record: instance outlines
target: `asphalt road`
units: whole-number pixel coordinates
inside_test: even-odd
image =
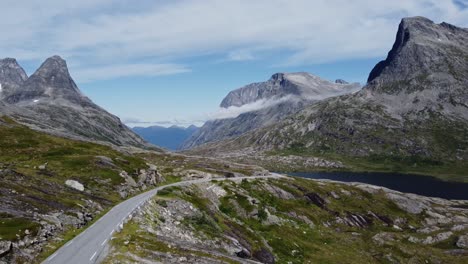
[[[110,239],[112,238],[113,233],[123,226],[124,221],[140,206],[146,201],[156,194],[158,191],[171,186],[180,186],[211,181],[213,179],[196,179],[198,180],[185,181],[161,186],[131,198],[113,207],[110,211],[89,227],[73,239],[60,248],[45,260],[43,263],[72,264],[96,263],[100,259],[100,255]],[[274,178],[285,177],[278,174],[271,174],[268,176],[258,176],[230,178],[213,178],[217,180],[236,180],[258,178]]]

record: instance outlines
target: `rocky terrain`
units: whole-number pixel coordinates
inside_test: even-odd
[[[238,108],[239,109],[253,107],[248,111],[244,111],[237,116],[233,117],[211,120],[207,122],[196,132],[182,144],[181,149],[189,149],[205,143],[223,140],[235,137],[258,128],[274,124],[283,119],[287,116],[297,112],[305,107],[323,99],[331,97],[354,92],[360,89],[360,85],[356,83],[350,84],[342,80],[338,80],[334,83],[322,79],[309,73],[300,72],[302,73],[276,73],[267,82],[254,83],[230,92],[223,100],[220,105],[222,109],[227,111]],[[251,105],[259,104],[255,106]]]
[[[109,113],[92,102],[89,98],[82,94],[70,75],[65,61],[58,56],[53,56],[45,61],[34,74],[28,77],[25,72],[14,59],[9,58],[0,60],[0,101],[2,105],[0,114],[10,116],[19,122],[37,130],[60,136],[76,139],[108,143],[119,146],[152,147],[122,123],[119,118]]]
[[[293,178],[274,180],[217,181],[180,188],[170,188],[163,191],[139,210],[121,232],[115,235],[109,255],[105,263],[262,263],[465,263],[468,259],[468,203],[464,201],[452,201],[402,193],[370,185],[352,183],[348,184]]]
[[[44,256],[61,244],[63,240],[78,234],[81,228],[87,225],[110,207],[128,196],[138,193],[167,180],[154,165],[149,164],[143,159],[119,152],[107,146],[70,140],[36,132],[6,117],[0,117],[0,177],[1,181],[0,194],[0,260],[9,263],[30,263],[40,255]]]
[[[396,41],[386,60],[378,63],[369,75],[368,84],[359,92],[323,100],[300,111],[273,125],[254,130],[239,137],[207,144],[191,151],[191,153],[214,155],[224,152],[254,152],[272,155],[290,155],[313,156],[340,161],[351,167],[357,163],[361,163],[375,167],[377,163],[384,169],[420,172],[444,173],[455,179],[462,180],[467,169],[468,151],[468,107],[467,103],[468,89],[468,29],[460,28],[446,23],[436,24],[426,18],[414,17],[403,19],[398,30]]]
[[[232,163],[209,158],[191,157],[175,154],[145,150],[134,152],[119,151],[104,145],[72,140],[53,136],[32,130],[3,115],[0,119],[0,178],[1,182],[0,193],[0,263],[26,263],[39,262],[79,233],[118,202],[156,186],[177,181],[219,176],[231,177],[249,175],[261,175],[267,172],[260,167]]]

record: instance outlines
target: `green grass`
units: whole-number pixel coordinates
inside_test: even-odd
[[[122,200],[115,187],[123,183],[123,178],[118,175],[123,170],[127,171],[132,177],[138,169],[147,168],[146,162],[143,158],[119,152],[108,146],[58,137],[35,131],[17,123],[8,117],[0,117],[0,169],[10,171],[2,176],[2,195],[0,200],[14,201],[15,210],[24,211],[35,211],[41,214],[62,211],[67,214],[86,205],[84,200],[91,200],[97,202],[104,208],[104,212],[94,216],[94,220],[85,227],[79,229],[69,226],[65,226],[63,232],[59,232],[44,249],[37,258],[37,262],[44,259],[58,248],[84,230],[105,213],[105,211]],[[26,217],[16,217],[3,213],[0,208],[0,238],[15,241],[18,234],[21,238],[27,228],[32,234],[41,226],[33,220]],[[85,186],[85,192],[77,191],[65,186],[65,181],[69,179],[77,180]],[[107,156],[113,160],[115,167],[106,167],[100,164],[95,156]],[[169,175],[165,178],[168,183],[176,182],[180,178]],[[38,169],[39,165],[47,163],[47,168],[43,170]]]
[[[9,217],[0,217],[0,240],[4,240],[15,241],[19,238],[17,236],[18,234],[20,239],[26,235],[25,232],[27,229],[32,235],[36,234],[40,226],[39,224],[25,218]]]
[[[171,192],[170,199],[182,199],[188,201],[202,213],[198,216],[185,217],[182,222],[186,228],[191,228],[206,239],[224,239],[224,235],[234,237],[252,252],[269,247],[275,256],[277,263],[390,263],[386,256],[390,256],[399,263],[423,263],[427,260],[432,260],[436,263],[465,263],[466,259],[444,253],[448,249],[454,249],[454,241],[459,234],[457,233],[447,241],[433,246],[409,243],[404,236],[422,236],[409,227],[420,228],[426,214],[413,215],[402,210],[381,192],[372,194],[351,186],[333,183],[320,183],[310,180],[298,178],[272,180],[244,180],[239,183],[218,181],[217,184],[226,189],[227,195],[221,198],[219,207],[203,196],[202,190],[193,185],[180,188],[177,192]],[[127,252],[142,257],[152,259],[151,251],[164,252],[182,256],[188,251],[177,246],[170,247],[153,236],[149,235],[134,221],[129,227],[125,226],[124,231],[113,240],[114,253],[107,263],[125,258]],[[334,222],[336,215],[344,216],[349,213],[367,215],[369,211],[392,220],[399,218],[407,220],[401,227],[403,231],[395,230],[385,222],[374,219],[371,225],[365,228],[351,227],[347,225]],[[398,241],[379,246],[373,240],[373,236],[382,232],[392,233]],[[326,209],[321,208],[306,200],[304,194],[312,192],[327,200]],[[265,184],[269,184],[292,194],[293,199],[281,199],[264,188]],[[268,224],[266,210],[284,220],[279,224]],[[238,210],[256,210],[261,213],[257,217],[241,214]],[[306,217],[314,223],[310,224],[293,216],[294,215]],[[200,256],[206,256],[204,251],[190,252]],[[339,199],[332,198],[331,192],[341,195]],[[256,200],[252,205],[246,195]],[[340,190],[346,190],[350,195],[343,194]]]

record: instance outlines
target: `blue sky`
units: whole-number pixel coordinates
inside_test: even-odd
[[[177,0],[169,1],[139,0],[84,0],[78,1],[44,0],[40,1],[0,0],[2,13],[0,43],[0,57],[16,57],[30,75],[47,57],[57,54],[66,59],[73,77],[83,92],[96,102],[131,125],[170,124],[186,125],[192,123],[200,124],[215,113],[221,100],[229,91],[249,83],[267,80],[275,72],[306,71],[330,80],[339,78],[364,83],[371,68],[387,54],[393,43],[399,21],[403,17],[420,15],[428,17],[438,23],[444,21],[468,28],[468,0],[406,0],[384,1],[357,0],[353,1],[335,0],[228,0]]]

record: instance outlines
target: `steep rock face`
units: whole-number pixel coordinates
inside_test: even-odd
[[[468,30],[453,26],[446,23],[436,24],[426,18],[417,17],[403,19],[400,25],[395,43],[386,60],[377,64],[369,77],[369,83],[360,91],[354,94],[331,98],[310,106],[277,124],[253,131],[235,139],[215,143],[201,147],[198,151],[202,153],[208,153],[247,149],[262,151],[275,149],[320,155],[325,154],[352,156],[404,158],[408,157],[437,162],[451,162],[468,160],[468,88]]]
[[[15,59],[11,58],[0,59],[0,100],[8,96],[16,90],[19,86],[23,84],[26,79],[28,78],[23,68],[19,65]]]
[[[5,106],[1,113],[9,115],[18,121],[34,129],[57,135],[78,139],[105,142],[120,146],[146,147],[151,146],[133,132],[121,122],[119,118],[109,113],[95,104],[88,98],[82,94],[70,75],[65,61],[57,55],[47,59],[33,75],[26,79],[24,72],[16,63],[10,63],[11,73],[5,76],[10,76],[9,80],[15,80],[14,89],[10,89],[1,99]]]
[[[79,104],[92,104],[90,100],[83,95],[81,93],[69,73],[66,62],[58,56],[54,56],[49,58],[41,65],[37,71],[21,84],[21,89],[19,89],[14,93],[4,99],[7,102],[13,104],[29,104],[31,100],[42,100],[40,99],[51,100],[61,98],[68,101]]]
[[[299,73],[276,73],[267,82],[255,83],[251,84],[230,92],[223,100],[220,106],[226,109],[242,107],[253,103],[264,102],[264,107],[259,109],[245,112],[235,117],[208,121],[182,145],[182,149],[188,149],[205,143],[212,142],[235,137],[258,128],[274,124],[282,120],[287,116],[297,112],[306,106],[326,98],[353,92],[359,89],[360,85],[356,83],[351,84],[345,83],[333,83],[308,73],[301,72]]]
[[[436,112],[442,107],[449,108],[444,112],[452,112],[468,118],[465,111],[468,99],[468,62],[468,29],[460,28],[446,23],[436,24],[426,18],[420,17],[404,18],[400,24],[394,45],[385,60],[378,63],[371,72],[368,79],[368,84],[365,89],[381,103],[386,104],[391,100],[400,101],[400,114],[416,110],[429,109]]]

